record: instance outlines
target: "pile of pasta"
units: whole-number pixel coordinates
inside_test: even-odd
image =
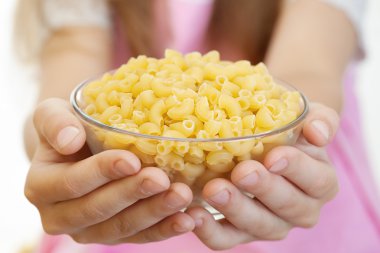
[[[225,141],[225,138],[234,138],[244,136],[250,136],[280,128],[295,120],[302,112],[302,101],[298,91],[291,91],[276,83],[263,63],[254,66],[248,61],[229,62],[220,60],[220,55],[216,50],[203,55],[195,52],[184,55],[174,50],[165,50],[165,58],[159,59],[142,56],[131,59],[114,72],[106,73],[100,79],[89,82],[83,89],[83,98],[85,103],[84,112],[94,119],[104,124],[133,133],[143,134],[139,136],[100,129],[96,130],[95,140],[101,143],[103,149],[127,149],[135,153],[142,161],[144,165],[154,165],[163,169],[171,176],[191,184],[203,174],[205,178],[230,171],[238,161],[250,159],[259,159],[265,152],[265,144],[286,143],[294,132],[288,132],[284,135],[273,136],[264,138],[250,138],[245,140]],[[150,137],[159,136],[177,139],[164,140]]]

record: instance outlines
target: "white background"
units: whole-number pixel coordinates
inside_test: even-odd
[[[0,231],[0,253],[14,253],[23,245],[33,244],[40,235],[41,228],[38,213],[25,199],[23,195],[23,185],[29,164],[23,150],[22,137],[22,127],[24,119],[33,106],[36,92],[36,86],[26,72],[15,63],[11,45],[11,32],[14,4],[15,0],[1,0],[0,5],[0,112],[1,117],[0,128],[1,137],[0,152]],[[360,97],[363,116],[365,135],[368,145],[368,151],[375,171],[376,179],[380,183],[380,154],[377,146],[380,139],[380,84],[379,80],[380,60],[380,19],[378,15],[380,11],[380,0],[370,0],[365,26],[365,39],[367,58],[361,65],[358,83],[358,93]]]

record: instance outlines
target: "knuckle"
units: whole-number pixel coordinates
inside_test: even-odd
[[[34,204],[38,203],[40,199],[39,194],[35,191],[37,190],[35,190],[30,187],[25,187],[24,190],[24,195],[29,202],[33,204]]]
[[[33,169],[33,164],[29,171],[27,177],[24,187],[24,195],[29,202],[33,204],[37,204],[37,203],[42,201],[42,196],[40,187],[38,187],[39,184],[35,177],[34,173],[32,173]]]
[[[112,180],[120,178],[120,173],[118,173],[115,167],[112,163],[109,158],[111,154],[110,155],[110,151],[106,151],[97,156],[95,156],[96,158],[95,162],[98,168],[94,170],[94,173],[96,173],[96,177],[99,178],[104,178],[108,180]]]
[[[42,227],[45,232],[46,233],[50,235],[58,235],[63,233],[64,232],[58,224],[50,219],[43,218],[43,216],[41,216],[42,223]]]
[[[153,242],[160,241],[164,239],[163,236],[160,235],[160,233],[158,233],[152,229],[148,229],[143,232],[143,240],[148,243],[151,242]]]
[[[275,226],[274,222],[258,222],[255,227],[254,229],[257,234],[258,232],[259,237],[267,240],[272,239],[272,237],[278,233],[278,228],[279,227]],[[253,234],[255,233],[250,232]]]
[[[95,221],[102,220],[102,218],[106,216],[106,211],[100,206],[96,204],[91,204],[87,203],[82,209],[81,211],[83,220],[88,221]]]
[[[272,234],[276,232],[277,227],[273,219],[272,218],[268,218],[265,212],[257,212],[254,219],[250,222],[250,224],[247,223],[246,228],[244,229],[248,234],[252,236],[256,236],[263,239],[268,239]]]
[[[66,174],[62,176],[62,190],[68,198],[75,198],[80,197],[81,194],[80,193],[76,186],[76,185],[70,177]]]
[[[322,196],[331,189],[336,184],[335,181],[336,181],[335,176],[329,174],[331,173],[321,173],[321,176],[317,178],[314,182],[314,184],[312,184],[308,190],[308,191],[317,196]]]
[[[43,230],[48,234],[53,235],[57,235],[67,233],[73,229],[77,228],[76,220],[72,217],[69,215],[64,215],[63,213],[59,212],[57,214],[57,210],[55,210],[50,207],[45,207],[40,209],[39,208]]]
[[[250,193],[260,198],[265,198],[266,195],[271,193],[273,190],[273,183],[274,183],[271,177],[266,173],[260,173],[259,176],[260,180],[252,186],[250,186],[251,189]]]
[[[297,225],[304,228],[311,228],[315,226],[318,222],[319,218],[319,212],[314,212],[314,214],[310,214],[306,216],[302,219],[301,220]]]
[[[183,209],[182,208],[170,206],[165,200],[164,198],[160,198],[162,199],[162,201],[159,199],[161,196],[158,198],[157,199],[157,204],[155,204],[147,206],[147,212],[152,219],[157,220],[161,220],[175,213],[181,209]]]
[[[276,208],[280,213],[296,213],[297,216],[300,211],[303,211],[299,209],[303,209],[303,205],[300,205],[299,200],[296,194],[292,192],[293,193],[288,194],[288,197],[281,200],[279,200],[279,201]]]
[[[122,216],[116,216],[114,221],[112,225],[112,234],[114,234],[116,238],[117,237],[126,237],[131,236],[137,233],[135,226],[134,227],[130,219],[127,218]]]

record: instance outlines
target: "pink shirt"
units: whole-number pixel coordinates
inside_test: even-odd
[[[273,242],[255,242],[239,246],[224,252],[287,253],[375,253],[380,252],[380,203],[365,152],[361,134],[360,118],[355,95],[353,90],[354,78],[352,67],[347,72],[345,83],[345,103],[341,118],[341,126],[334,141],[327,149],[336,168],[339,180],[340,190],[336,198],[330,202],[322,209],[319,223],[311,229],[294,228],[285,240]],[[115,246],[91,245],[82,245],[76,244],[68,237],[64,236],[52,237],[47,235],[38,253],[72,253],[76,252],[89,253],[119,253],[123,252],[134,253],[191,253],[213,252],[202,244],[192,233],[188,234],[161,242],[142,245],[127,244]],[[202,1],[168,0],[171,20],[176,22],[170,22],[173,36],[169,39],[161,40],[162,45],[178,50],[184,53],[192,51],[202,51],[203,39],[212,8],[212,1]],[[116,67],[128,59],[128,51],[124,51],[123,42],[119,39]]]

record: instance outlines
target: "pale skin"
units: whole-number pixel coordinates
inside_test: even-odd
[[[129,242],[142,243],[162,240],[188,232],[193,231],[206,246],[216,250],[227,249],[239,244],[259,240],[282,240],[293,227],[312,227],[317,223],[320,210],[324,204],[335,196],[338,190],[337,178],[326,154],[325,147],[331,141],[338,126],[338,112],[341,105],[341,80],[345,67],[353,56],[356,45],[355,32],[352,25],[344,14],[320,1],[306,0],[293,3],[285,8],[268,53],[266,62],[273,74],[295,85],[313,101],[310,112],[305,122],[302,134],[295,147],[285,146],[274,149],[267,155],[263,164],[253,161],[246,161],[237,165],[232,172],[231,180],[217,179],[211,181],[204,187],[203,197],[227,218],[217,222],[203,208],[190,208],[184,213],[179,211],[188,206],[192,199],[192,193],[186,185],[178,183],[170,184],[168,177],[158,168],[142,168],[137,157],[128,151],[116,150],[107,151],[91,156],[85,145],[85,133],[80,123],[72,113],[67,99],[74,86],[82,80],[110,69],[111,55],[111,38],[108,31],[97,28],[66,28],[53,34],[44,47],[41,64],[42,78],[39,103],[33,115],[34,129],[30,120],[26,125],[26,146],[32,162],[25,186],[25,196],[39,209],[44,229],[51,234],[69,234],[75,240],[82,243],[96,243],[113,244]],[[256,198],[252,199],[242,194],[240,189],[253,194]]]

